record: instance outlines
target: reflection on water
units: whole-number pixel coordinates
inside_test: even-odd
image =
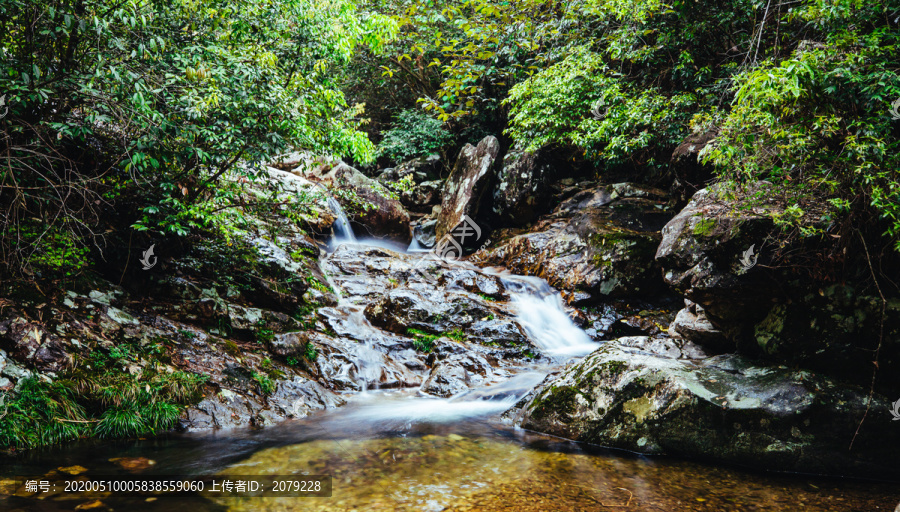
[[[30,454],[1,463],[0,476],[51,474],[59,466],[82,465],[95,475],[125,473],[120,457],[152,458],[153,464],[140,464],[129,470],[146,474],[331,474],[335,480],[332,498],[267,498],[207,500],[203,498],[161,498],[155,501],[106,497],[103,504],[117,510],[141,511],[286,510],[486,510],[533,511],[562,510],[755,511],[893,511],[900,498],[900,486],[895,483],[862,482],[783,475],[769,475],[665,459],[649,459],[620,452],[609,452],[512,428],[501,423],[496,417],[537,375],[525,375],[496,392],[449,400],[428,399],[400,391],[366,393],[339,410],[280,425],[263,431],[236,431],[229,434],[172,436],[163,439],[130,442],[90,443]],[[21,499],[0,500],[0,510],[69,510],[88,501],[73,495],[59,495],[39,503]]]
[[[258,470],[271,474],[331,474],[334,479],[334,495],[326,500],[272,498],[250,499],[223,499],[219,502],[232,511],[269,510],[416,510],[428,511],[459,510],[504,510],[517,511],[578,510],[769,510],[888,510],[896,500],[860,492],[845,484],[820,483],[783,477],[776,486],[773,479],[680,463],[652,463],[641,459],[555,451],[552,441],[522,437],[505,438],[500,435],[472,437],[453,434],[361,440],[319,441],[265,450],[227,470],[231,474],[244,474]]]

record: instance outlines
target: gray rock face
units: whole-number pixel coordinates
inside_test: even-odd
[[[436,242],[436,238],[435,229],[437,224],[437,220],[432,218],[425,218],[413,224],[413,239],[418,242],[421,248],[432,248]]]
[[[54,334],[47,331],[45,326],[37,322],[32,322],[20,316],[13,315],[0,321],[0,344],[8,348],[10,356],[20,361],[26,361],[42,371],[57,372],[71,365],[71,359],[62,340]]]
[[[438,205],[441,201],[441,191],[444,185],[443,181],[427,181],[414,184],[411,190],[405,190],[400,193],[400,199],[404,206],[408,207],[412,211],[424,213],[430,212],[433,205]]]
[[[493,211],[506,226],[523,226],[531,222],[547,210],[547,201],[551,194],[549,183],[552,173],[550,165],[542,159],[541,151],[527,152],[512,149],[504,158],[502,169],[498,173],[493,189]]]
[[[8,358],[8,354],[4,350],[0,350],[0,392],[7,392],[16,388],[18,382],[31,376],[32,372],[21,367],[12,360]]]
[[[689,301],[689,307],[679,315],[670,327],[673,333],[702,345],[713,353],[737,352],[754,357],[762,356],[790,366],[798,365],[862,385],[871,380],[873,354],[880,345],[878,367],[880,372],[896,373],[900,367],[900,301],[889,296],[884,306],[884,323],[880,297],[860,294],[853,283],[837,285],[795,270],[798,263],[790,260],[790,255],[821,250],[813,246],[804,246],[804,240],[792,240],[790,246],[777,247],[780,232],[771,219],[780,212],[774,202],[752,207],[738,207],[743,196],[731,197],[712,187],[697,192],[686,207],[664,227],[656,256],[666,282]],[[900,389],[900,381],[878,380],[885,392]],[[749,193],[764,197],[769,184],[759,182]],[[752,246],[754,250],[752,258],[747,252]]]
[[[508,302],[509,295],[499,277],[479,271],[470,266],[445,268],[419,255],[399,254],[383,249],[342,246],[330,255],[324,266],[340,289],[346,301],[362,310],[366,321],[384,331],[409,339],[411,329],[438,336],[454,332],[454,336],[467,341],[470,349],[488,351],[499,359],[522,358],[526,352],[539,353],[515,318],[515,312]],[[343,320],[347,315],[334,313],[334,309],[322,308],[332,329],[340,335],[343,329],[352,330],[354,325]]]
[[[441,159],[439,154],[436,153],[414,159],[398,164],[395,170],[397,177],[400,178],[413,173],[417,182],[422,181],[436,180],[439,176],[439,172],[442,165]]]
[[[670,334],[693,341],[716,353],[726,352],[731,346],[723,334],[710,323],[702,307],[686,300],[687,307],[679,311],[669,328]]]
[[[751,466],[763,469],[845,475],[900,476],[896,461],[900,454],[900,445],[889,441],[897,437],[890,418],[888,401],[877,394],[856,440],[853,436],[866,410],[867,390],[845,385],[811,372],[792,370],[784,367],[755,365],[740,356],[726,355],[702,359],[702,352],[674,340],[638,337],[613,340],[580,362],[549,378],[510,413],[525,428],[562,437],[650,454],[668,454]],[[853,439],[853,450],[846,449]]]
[[[572,302],[591,302],[603,297],[647,295],[659,286],[658,268],[652,260],[661,235],[657,231],[669,218],[663,191],[627,184],[619,184],[582,191],[562,203],[550,214],[541,218],[530,231],[501,233],[502,242],[489,248],[478,260],[479,264],[502,266],[515,273],[540,276],[553,286],[567,292]]]
[[[261,402],[257,397],[224,389],[188,409],[180,422],[180,429],[192,431],[235,428],[250,425],[259,427],[272,425],[289,418],[302,418],[314,411],[337,407],[344,404],[344,399],[324,388],[315,381],[296,376],[292,379],[279,381],[274,393],[267,398],[266,403]]]
[[[499,142],[494,136],[488,136],[479,142],[477,146],[467,144],[460,152],[453,170],[445,183],[442,194],[441,212],[437,219],[436,234],[438,241],[442,238],[467,215],[474,220],[478,215],[482,197],[490,184],[494,162],[499,152]]]
[[[662,265],[665,282],[691,301],[701,306],[710,322],[731,338],[738,332],[762,318],[772,306],[774,296],[778,295],[777,284],[770,279],[758,279],[759,268],[743,271],[740,261],[745,251],[755,244],[757,252],[773,227],[771,219],[751,211],[741,211],[734,213],[716,197],[715,190],[703,189],[695,194],[687,206],[662,229],[663,236],[656,253],[656,260]]]
[[[316,206],[314,215],[302,210],[298,212],[303,222],[319,233],[327,233],[330,229],[335,220],[335,216],[327,206],[327,197],[317,184],[287,170],[297,167],[304,162],[290,160],[284,170],[273,168],[267,169],[269,179],[266,185],[277,193],[278,201],[289,201],[298,197],[302,197],[307,201],[313,201]],[[279,227],[289,229],[293,227],[284,217],[274,216],[267,221],[279,223]]]
[[[362,226],[369,235],[382,237],[391,236],[406,242],[410,241],[409,214],[399,200],[399,196],[377,181],[367,177],[356,169],[342,162],[310,168],[304,175],[311,180],[321,182],[331,189],[350,220]]]
[[[420,388],[422,392],[441,397],[449,397],[467,391],[473,387],[487,383],[492,378],[493,372],[490,364],[482,355],[469,353],[462,353],[450,355],[436,362],[429,375]],[[451,341],[444,338],[436,341]]]

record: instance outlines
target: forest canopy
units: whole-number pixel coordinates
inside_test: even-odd
[[[227,172],[253,173],[254,165],[296,148],[342,157],[358,165],[393,164],[443,148],[446,154],[484,134],[498,135],[508,147],[561,149],[600,176],[613,171],[700,187],[713,178],[738,191],[762,180],[774,185],[785,208],[775,220],[795,237],[816,237],[838,225],[837,236],[850,240],[855,229],[879,251],[900,249],[900,132],[898,59],[898,1],[826,0],[774,1],[540,0],[375,0],[355,4],[351,0],[187,1],[58,1],[0,0],[1,91],[9,111],[0,121],[5,148],[0,189],[5,261],[20,266],[95,249],[99,234],[93,227],[105,208],[126,203],[135,229],[177,236],[222,225],[221,206],[233,192],[220,181]]]

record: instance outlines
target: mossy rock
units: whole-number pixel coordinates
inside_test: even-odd
[[[868,390],[841,383],[820,374],[773,365],[760,365],[733,354],[693,360],[676,355],[695,353],[675,340],[632,336],[605,343],[602,348],[540,385],[526,402],[510,413],[523,428],[585,442],[650,454],[671,455],[744,465],[769,470],[900,478],[895,462],[900,455],[900,445],[887,441],[897,436],[889,415],[890,405],[886,398],[876,393],[862,428],[856,432],[867,409]],[[853,450],[846,449],[853,439]]]

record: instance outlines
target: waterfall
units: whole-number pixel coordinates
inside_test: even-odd
[[[564,356],[583,356],[597,349],[601,345],[593,340],[573,322],[567,313],[561,296],[542,279],[528,276],[518,276],[506,274],[501,276],[504,285],[510,294],[512,303],[517,315],[517,320],[525,329],[534,342],[549,355]]]
[[[427,252],[432,249],[422,246],[417,238],[413,237],[411,242],[405,251],[408,253],[414,253]]]
[[[336,216],[336,219],[332,227],[334,234],[331,246],[334,247],[342,243],[355,243],[357,240],[354,234],[349,221],[340,204],[330,195],[327,200],[327,204]]]

